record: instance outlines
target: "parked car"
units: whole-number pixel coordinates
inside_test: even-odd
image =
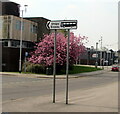
[[[120,71],[120,66],[116,65],[112,66],[112,69],[110,70],[115,71]]]

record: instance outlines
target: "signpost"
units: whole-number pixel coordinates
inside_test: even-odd
[[[59,29],[77,29],[77,20],[59,20],[61,21],[58,20],[56,21],[48,21],[46,26],[47,26],[48,29],[54,29],[52,30]]]
[[[54,64],[53,68],[54,66],[53,71],[54,78],[53,82],[54,86],[53,84],[53,103],[55,103],[55,92],[56,80],[56,42],[57,30],[55,30],[55,34],[54,43]]]
[[[68,78],[69,74],[69,45],[70,33],[70,29],[77,29],[77,20],[57,20],[53,21],[48,21],[46,25],[47,29],[55,30],[54,46],[54,64],[53,68],[54,66],[53,71],[54,78],[53,83],[53,103],[55,103],[55,92],[56,78],[56,42],[57,30],[63,29],[67,29],[68,30],[68,34],[67,49],[67,57],[66,72],[66,104],[68,104],[68,82],[69,76]]]
[[[69,44],[70,34],[70,30],[68,28],[68,35],[67,48],[67,59],[66,72],[66,104],[68,104],[68,80],[69,76],[68,78],[69,72]]]

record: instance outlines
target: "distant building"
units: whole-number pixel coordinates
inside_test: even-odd
[[[93,48],[87,48],[87,50],[83,53],[81,53],[83,54],[79,56],[78,64],[79,63],[80,64],[95,65],[96,60],[98,63],[98,65],[110,65],[114,64],[117,57],[114,55],[117,53],[112,50],[107,51],[105,50],[97,50],[97,51]]]
[[[120,48],[118,51],[118,63],[120,66]]]

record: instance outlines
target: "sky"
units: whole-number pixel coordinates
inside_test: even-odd
[[[26,14],[24,11],[24,17],[43,17],[52,20],[77,20],[78,22],[78,28],[75,30],[70,30],[73,32],[78,36],[79,35],[88,37],[88,42],[84,42],[87,47],[96,46],[96,43],[97,41],[98,43],[102,36],[103,42],[103,47],[107,47],[108,49],[112,49],[116,51],[118,50],[118,1],[120,0],[10,0],[19,4],[20,4],[22,9],[24,8],[24,5],[28,5]],[[98,46],[100,47],[100,42]]]

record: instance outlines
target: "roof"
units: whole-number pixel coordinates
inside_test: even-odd
[[[2,2],[12,2],[9,0],[0,0]]]
[[[18,3],[10,1],[11,0],[0,0],[0,2],[8,2],[13,3],[19,5]]]
[[[23,18],[34,19],[40,19],[51,20],[43,17],[25,17]]]

